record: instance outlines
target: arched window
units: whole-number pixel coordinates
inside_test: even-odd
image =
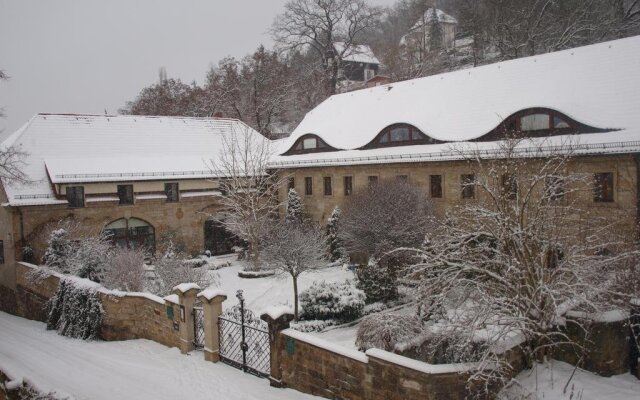
[[[389,147],[405,145],[430,144],[436,144],[441,142],[427,136],[414,126],[402,123],[391,125],[382,130],[376,137],[376,138],[362,148],[364,149],[380,147]]]
[[[336,149],[330,146],[319,137],[316,135],[311,134],[307,134],[300,137],[294,144],[284,155],[301,154],[319,152],[335,151]]]
[[[110,235],[114,244],[120,247],[131,248],[142,248],[151,253],[155,253],[155,231],[154,227],[141,219],[133,218],[127,219],[123,218],[112,222],[105,227],[104,231]]]

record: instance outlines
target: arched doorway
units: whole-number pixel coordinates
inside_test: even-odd
[[[120,247],[133,248],[143,248],[151,254],[155,253],[155,231],[154,227],[145,221],[135,218],[123,218],[112,222],[103,228],[105,232],[109,233],[114,244]]]
[[[237,237],[228,231],[221,222],[213,219],[205,221],[204,232],[205,250],[209,250],[214,255],[227,254],[233,252],[233,247],[237,245],[238,241]]]

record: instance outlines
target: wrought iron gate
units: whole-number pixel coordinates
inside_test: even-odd
[[[194,330],[194,345],[195,349],[202,349],[204,346],[204,339],[205,335],[204,330],[204,317],[203,308],[201,304],[196,303],[193,308]]]
[[[267,324],[255,316],[251,310],[245,309],[242,290],[239,290],[236,295],[240,303],[219,317],[219,344],[221,361],[247,372],[262,377],[270,376],[270,344]]]

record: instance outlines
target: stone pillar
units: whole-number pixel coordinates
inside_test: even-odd
[[[175,287],[173,291],[179,297],[180,313],[180,326],[179,330],[180,338],[180,351],[184,354],[194,350],[194,322],[193,309],[196,299],[196,295],[202,289],[196,284],[182,284]]]
[[[212,297],[208,297],[206,292],[202,292],[198,294],[198,298],[201,302],[203,306],[204,330],[204,357],[206,361],[218,362],[220,360],[219,347],[219,321],[218,317],[222,314],[222,304],[227,298],[227,296],[222,294],[217,294]]]
[[[274,319],[268,312],[259,317],[268,324],[268,328],[270,345],[270,370],[271,372],[269,377],[270,385],[274,387],[283,387],[284,385],[282,381],[282,373],[280,365],[281,351],[284,347],[284,340],[280,332],[289,328],[290,322],[294,319],[294,315],[291,313],[283,313]]]

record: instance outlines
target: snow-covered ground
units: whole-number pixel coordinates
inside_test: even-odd
[[[608,378],[598,376],[586,371],[578,369],[572,377],[575,367],[563,362],[554,361],[539,365],[532,369],[524,371],[517,376],[515,384],[501,392],[500,400],[568,400],[572,399],[579,400],[640,400],[640,381],[628,373]],[[571,377],[571,382],[567,384]]]
[[[246,302],[246,307],[258,314],[268,307],[282,304],[293,305],[293,289],[292,278],[287,273],[268,277],[248,279],[239,277],[238,272],[243,270],[243,263],[236,261],[236,255],[227,256],[212,257],[210,263],[219,264],[224,260],[231,262],[231,266],[221,268],[211,273],[217,273],[220,287],[226,294],[228,298],[223,304],[224,309],[236,306],[238,302],[235,296],[237,290],[241,289]],[[340,266],[330,266],[317,270],[303,273],[298,279],[298,285],[300,293],[310,287],[314,281],[342,282],[348,279],[355,280],[354,272]]]
[[[191,355],[181,355],[176,348],[169,348],[148,340],[134,340],[118,342],[89,342],[60,336],[53,331],[46,331],[43,323],[31,321],[0,312],[0,369],[14,379],[25,378],[41,391],[56,391],[60,398],[90,399],[94,400],[119,399],[153,400],[166,399],[223,399],[228,400],[309,399],[316,398],[288,389],[277,389],[269,386],[268,380],[258,378],[221,363],[204,362],[202,353],[196,352]]]

